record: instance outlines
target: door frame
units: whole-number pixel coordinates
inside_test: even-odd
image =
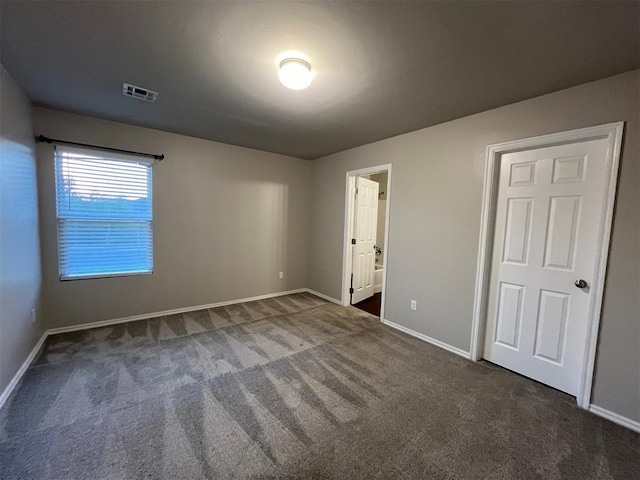
[[[389,233],[389,228],[391,196],[392,163],[346,171],[346,177],[345,200],[345,216],[343,246],[343,268],[341,296],[341,302],[343,306],[350,306],[350,294],[352,266],[351,243],[353,236],[353,229],[355,200],[354,196],[356,177],[365,175],[369,175],[387,172],[388,174],[386,189],[387,201],[385,215],[385,225],[384,238],[385,252],[383,262],[383,273],[380,317],[380,321],[384,320],[387,278],[388,273]]]
[[[478,257],[475,289],[470,357],[474,361],[480,360],[483,354],[493,243],[493,239],[501,158],[503,154],[600,139],[606,139],[609,145],[606,160],[606,185],[602,203],[600,233],[598,239],[592,293],[588,309],[588,327],[585,354],[582,364],[577,399],[578,406],[587,409],[590,404],[599,328],[616,192],[624,121],[496,144],[487,146],[486,156]]]

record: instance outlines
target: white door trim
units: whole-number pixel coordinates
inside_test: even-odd
[[[385,216],[386,220],[385,225],[384,238],[385,252],[383,263],[382,295],[381,302],[380,320],[384,321],[386,293],[387,275],[389,244],[389,238],[392,164],[390,163],[381,165],[348,171],[346,173],[345,204],[345,216],[343,246],[343,271],[341,303],[345,306],[350,305],[350,296],[349,291],[352,266],[351,245],[351,238],[353,238],[353,222],[354,196],[355,180],[357,176],[374,174],[388,172],[387,184],[386,186],[387,198]]]
[[[608,124],[491,145],[487,146],[478,255],[470,356],[472,360],[477,361],[482,357],[492,250],[492,244],[500,159],[503,154],[545,147],[598,139],[607,139],[609,144],[606,161],[607,179],[602,207],[602,220],[595,264],[595,274],[593,284],[593,295],[590,302],[587,322],[589,326],[586,341],[585,356],[582,367],[576,404],[582,408],[588,408],[590,403],[598,334],[613,216],[624,122]]]

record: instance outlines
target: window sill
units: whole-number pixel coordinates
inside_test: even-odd
[[[59,276],[60,281],[64,282],[68,281],[85,280],[97,279],[112,278],[123,277],[136,276],[151,275],[153,272],[153,270],[149,271],[127,272],[120,273],[102,274],[92,274],[72,276]]]

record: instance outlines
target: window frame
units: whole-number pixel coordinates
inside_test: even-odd
[[[154,258],[154,245],[153,170],[154,161],[141,160],[134,156],[110,153],[106,154],[98,149],[56,146],[54,148],[54,186],[55,204],[58,275],[60,282],[123,277],[144,276],[153,274],[155,265]],[[149,190],[150,204],[150,216],[149,220],[114,219],[102,217],[85,218],[81,217],[76,218],[61,216],[59,210],[58,186],[59,180],[58,165],[59,157],[65,153],[77,154],[92,158],[101,159],[107,161],[118,161],[141,164],[148,164],[147,182]],[[129,271],[89,273],[75,275],[63,274],[61,261],[63,250],[61,239],[61,223],[65,221],[85,222],[131,223],[148,224],[150,232],[150,246],[148,251],[150,259],[150,270],[133,270]]]

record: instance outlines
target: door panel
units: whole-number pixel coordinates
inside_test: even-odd
[[[512,186],[526,186],[535,184],[535,180],[536,162],[532,162],[528,163],[515,163],[511,165],[511,171],[509,185]]]
[[[538,310],[536,341],[534,352],[535,356],[544,359],[554,362],[561,365],[564,351],[564,342],[567,320],[569,309],[570,296],[560,292],[554,292],[546,290],[541,290],[540,295],[540,304]]]
[[[568,270],[573,270],[577,240],[577,225],[580,213],[580,207],[582,198],[579,196],[567,196],[565,197],[552,197],[550,200],[550,209],[546,239],[545,258],[544,266],[548,268],[556,268]]]
[[[586,163],[586,156],[575,156],[573,157],[558,158],[554,159],[553,176],[553,183],[570,183],[583,181],[584,177],[584,171]]]
[[[524,286],[501,282],[500,287],[500,293],[497,318],[496,333],[495,342],[518,350],[520,327],[523,311]]]
[[[504,250],[504,262],[520,264],[527,264],[530,237],[531,216],[533,205],[533,198],[514,198],[508,200],[507,217],[505,229]]]
[[[602,200],[605,188],[607,141],[603,139],[506,154],[502,156],[497,200],[487,314],[484,357],[488,360],[571,394],[577,394],[587,332],[587,317],[590,299],[590,288],[579,289],[575,285],[576,280],[583,279],[591,284],[594,273]]]
[[[352,284],[353,292],[350,303],[354,304],[372,296],[374,292],[375,246],[377,230],[377,216],[379,183],[357,176],[356,183],[357,192],[355,201],[354,236],[356,243],[353,247],[353,277]]]

